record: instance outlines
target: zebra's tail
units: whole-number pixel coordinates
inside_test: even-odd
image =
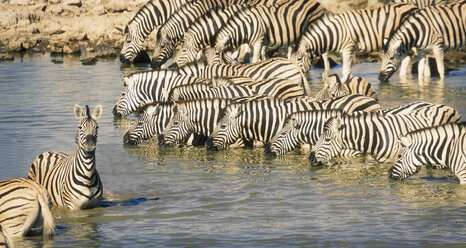
[[[43,235],[46,236],[53,236],[55,233],[55,226],[53,217],[50,210],[50,202],[49,197],[47,192],[44,188],[38,196],[38,199],[40,206],[42,216],[43,220]]]

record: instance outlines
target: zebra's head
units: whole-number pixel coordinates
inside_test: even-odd
[[[399,69],[401,62],[407,55],[407,51],[404,47],[400,39],[393,38],[388,41],[385,40],[386,46],[383,54],[381,57],[382,63],[379,75],[379,80],[383,82],[387,82],[392,75]]]
[[[409,135],[400,137],[401,149],[398,154],[398,159],[394,164],[389,170],[389,178],[394,179],[401,180],[406,178],[414,174],[419,172],[423,163],[423,162],[418,159],[422,157],[414,153],[414,148],[413,150],[414,143]]]
[[[151,64],[152,69],[153,68],[158,68],[169,58],[173,55],[175,48],[175,41],[173,41],[171,37],[168,35],[163,27],[162,27],[158,29],[156,38],[157,37],[154,50],[153,57]]]
[[[233,144],[241,138],[242,138],[242,132],[240,123],[240,119],[243,113],[242,106],[236,104],[232,104],[225,108],[223,117],[218,122],[212,133],[211,137],[209,137],[206,143],[207,150],[222,150],[227,149],[229,145]]]
[[[301,122],[294,116],[290,116],[285,122],[283,128],[279,131],[277,135],[271,139],[269,148],[265,152],[269,155],[282,155],[287,152],[291,151],[299,144],[298,137],[301,132]]]
[[[342,84],[337,74],[327,75],[324,72],[323,77],[324,86],[316,95],[316,100],[319,101],[325,100],[336,96],[340,96],[339,91],[341,87]]]
[[[183,66],[187,64],[201,59],[202,53],[202,52],[197,46],[195,43],[194,38],[191,34],[187,33],[186,33],[183,39],[183,44],[178,55],[176,56],[177,58],[176,62],[179,67]]]
[[[137,26],[135,26],[135,23],[130,23],[125,27],[124,34],[124,40],[123,47],[120,53],[120,62],[125,64],[134,63],[149,63],[150,59],[146,51],[142,49],[144,41],[144,37],[140,32]]]
[[[78,130],[77,134],[76,139],[79,149],[82,149],[87,152],[93,152],[95,149],[97,144],[98,128],[97,120],[100,118],[102,111],[102,106],[100,105],[96,106],[92,115],[91,116],[90,111],[88,105],[86,105],[86,111],[84,114],[81,107],[77,103],[74,107],[74,113],[76,118],[79,119]]]
[[[181,142],[187,142],[188,139],[193,132],[194,128],[191,123],[188,111],[184,105],[175,103],[172,110],[173,115],[163,133],[160,137],[161,140],[163,137],[163,145],[171,147],[175,147]]]
[[[303,35],[300,41],[293,47],[293,51],[291,55],[290,60],[300,68],[302,72],[306,72],[310,70],[312,63],[313,59],[319,55],[315,53],[315,49],[312,48],[310,43],[307,38]]]
[[[113,113],[115,117],[124,117],[130,114],[140,107],[142,107],[141,101],[140,97],[137,96],[134,89],[133,90],[134,82],[132,78],[133,77],[128,77],[124,76],[123,79],[124,83],[124,87],[125,87],[119,99],[113,109]]]
[[[157,105],[155,106],[152,105],[145,108],[142,113],[138,117],[136,123],[127,131],[123,138],[123,141],[125,144],[136,145],[140,143],[145,140],[152,138],[157,132],[157,116],[159,115],[161,107]]]
[[[335,116],[337,117],[332,117],[327,120],[324,125],[322,134],[317,141],[315,147],[315,152],[311,152],[309,159],[312,165],[321,165],[327,162],[334,157],[340,154],[343,148],[342,136],[340,132],[346,127],[342,120],[342,116]]]

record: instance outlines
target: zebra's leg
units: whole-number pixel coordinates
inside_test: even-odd
[[[343,62],[342,75],[341,82],[345,82],[351,77],[352,77],[351,67],[351,63],[353,51],[353,49],[348,49],[342,52]]]
[[[409,55],[406,55],[402,60],[399,71],[399,74],[400,78],[406,77],[406,76],[408,69],[409,64],[411,59]]]
[[[266,48],[267,48],[266,46],[262,46],[261,48],[261,52],[260,61],[262,61],[266,59]]]
[[[418,78],[419,80],[423,80],[424,76],[424,72],[426,63],[425,62],[426,58],[426,54],[425,51],[419,49],[418,52],[418,59],[419,57],[418,66]]]
[[[433,47],[433,52],[436,60],[437,68],[440,78],[443,79],[445,75],[444,60],[444,51],[441,45],[437,45]]]
[[[322,59],[324,62],[324,71],[322,75],[323,78],[328,78],[329,74],[330,66],[328,55],[328,52],[321,54]]]
[[[261,54],[262,46],[262,42],[260,41],[253,44],[253,57],[252,61],[253,63],[258,62],[259,62],[259,58]]]
[[[293,47],[292,46],[288,46],[288,50],[287,57],[289,59],[291,59],[292,51],[293,51]]]

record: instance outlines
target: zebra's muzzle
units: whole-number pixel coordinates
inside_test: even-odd
[[[85,137],[85,141],[83,145],[85,150],[88,151],[92,151],[96,148],[97,138],[95,135],[88,135]]]
[[[385,71],[381,71],[379,74],[378,78],[380,79],[378,80],[385,83],[388,82],[390,77],[391,77],[391,73],[386,73]]]
[[[153,58],[151,61],[151,68],[155,69],[158,68],[163,64],[162,61],[158,60],[157,58]]]
[[[130,60],[125,58],[124,54],[120,54],[119,59],[121,63],[126,64],[130,64],[131,62]]]
[[[137,140],[132,139],[130,135],[130,132],[128,132],[124,135],[123,139],[123,143],[125,144],[132,145],[136,145],[138,144]]]
[[[277,156],[277,154],[271,150],[271,144],[272,143],[268,142],[264,144],[264,153],[268,156]]]
[[[309,161],[311,166],[322,166],[323,164],[323,163],[318,161],[315,155],[315,152],[311,152],[309,156]]]
[[[213,139],[212,137],[208,137],[205,143],[205,146],[208,151],[219,151],[219,148],[213,144]]]
[[[112,111],[113,115],[116,117],[122,117],[121,112],[120,114],[117,110],[117,106],[115,105]]]

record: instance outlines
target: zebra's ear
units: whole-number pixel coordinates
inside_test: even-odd
[[[412,141],[411,140],[408,136],[402,136],[400,139],[400,144],[401,142],[402,146],[406,147],[411,145]]]
[[[290,120],[290,124],[294,127],[296,128],[300,128],[299,123],[299,121],[295,118],[291,118]]]
[[[83,114],[82,111],[82,109],[80,105],[76,104],[74,107],[74,112],[75,116],[77,119],[81,119]]]
[[[132,81],[129,77],[125,76],[123,78],[124,83],[124,87],[130,87],[128,86],[132,85]]]
[[[93,113],[92,117],[94,120],[98,120],[101,116],[102,112],[102,105],[97,105],[94,110]]]
[[[383,44],[382,42],[383,47],[386,47],[388,43],[389,39],[388,37],[384,37],[383,40]]]

